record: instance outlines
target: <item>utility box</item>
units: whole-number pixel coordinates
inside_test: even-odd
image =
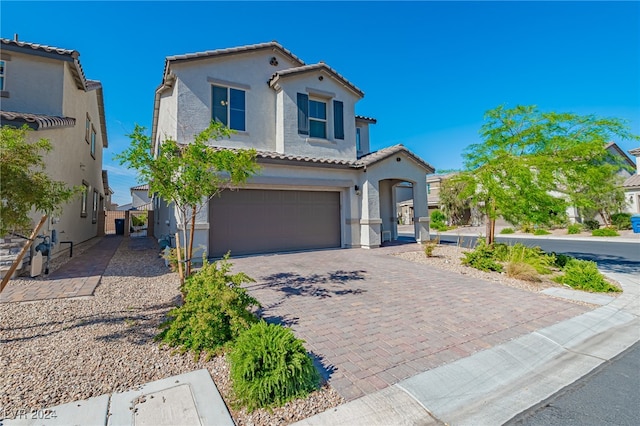
[[[631,218],[631,222],[632,228],[634,233],[640,233],[640,215],[633,215]]]
[[[124,235],[125,231],[125,219],[115,219],[115,227],[116,235]]]

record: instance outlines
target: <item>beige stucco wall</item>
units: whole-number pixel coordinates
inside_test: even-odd
[[[9,92],[9,97],[1,98],[2,107],[3,111],[25,112],[58,116],[64,115],[62,102],[65,79],[65,62],[41,57],[13,52],[2,51],[2,58],[5,62],[5,91]]]
[[[98,216],[101,211],[97,211],[96,222],[93,221],[93,190],[98,191],[98,205],[100,196],[105,194],[102,177],[103,140],[100,123],[97,94],[96,90],[87,92],[78,89],[69,69],[65,66],[63,84],[64,101],[59,101],[63,108],[59,114],[75,118],[76,122],[75,127],[35,131],[30,132],[29,139],[47,138],[51,143],[54,149],[45,156],[46,171],[52,179],[65,182],[69,186],[81,186],[85,181],[89,186],[87,201],[87,217],[81,217],[81,198],[77,196],[64,206],[62,212],[58,217],[49,219],[40,233],[51,234],[51,230],[56,230],[59,241],[72,241],[76,244],[97,236]],[[88,113],[96,132],[95,156],[91,155],[90,144],[85,139],[85,120]],[[61,249],[68,249],[68,244],[61,247],[58,243],[53,249],[54,254]],[[35,213],[31,216],[35,224],[41,215]]]

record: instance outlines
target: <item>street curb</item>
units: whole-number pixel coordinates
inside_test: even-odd
[[[548,235],[537,236],[531,235],[509,234],[496,234],[495,236],[496,240],[505,239],[515,239],[538,240],[555,240],[574,241],[597,242],[640,243],[640,233],[637,238],[621,237],[597,237],[595,236],[579,237]],[[439,234],[440,236],[455,237],[465,238],[466,237],[475,237],[484,236],[484,234],[474,234],[470,233],[466,234],[462,234],[447,232]],[[430,233],[430,237],[436,237],[438,234],[436,234]]]

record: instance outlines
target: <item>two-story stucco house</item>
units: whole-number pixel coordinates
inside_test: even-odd
[[[46,171],[52,179],[64,182],[70,186],[84,187],[84,192],[64,206],[61,217],[50,218],[39,232],[50,236],[55,229],[58,240],[79,243],[96,236],[104,226],[103,206],[108,190],[105,186],[108,176],[102,170],[103,148],[107,148],[107,138],[102,86],[100,82],[86,79],[77,51],[18,41],[0,38],[0,66],[2,73],[0,84],[1,125],[20,127],[26,124],[32,129],[28,137],[34,139],[46,138],[52,143],[53,150],[44,156]],[[53,254],[62,248],[59,244],[53,247]],[[33,219],[36,224],[41,215],[33,214]]]
[[[640,147],[629,150],[629,153],[635,157],[635,161],[636,173],[629,176],[625,181],[623,185],[627,201],[627,212],[634,214],[640,214]]]
[[[325,63],[307,64],[276,42],[261,44],[166,57],[163,79],[156,92],[152,132],[155,150],[168,136],[180,143],[188,143],[213,120],[218,120],[235,131],[231,138],[210,142],[216,146],[230,148],[256,148],[261,171],[244,186],[212,199],[197,218],[195,244],[206,249],[210,256],[220,256],[229,250],[232,255],[320,248],[378,247],[382,241],[397,237],[395,186],[403,182],[412,183],[415,217],[415,236],[418,242],[428,239],[426,176],[434,168],[399,144],[374,152],[370,152],[369,127],[376,119],[355,115],[356,103],[365,96],[361,90]],[[157,218],[156,235],[177,230],[175,211],[160,202],[156,202]]]

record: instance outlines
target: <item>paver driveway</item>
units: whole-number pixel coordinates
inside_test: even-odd
[[[397,258],[392,253],[417,249],[416,244],[369,250],[333,250],[260,256],[232,259],[235,271],[244,271],[258,282],[249,286],[250,293],[263,304],[263,314],[269,321],[278,321],[291,327],[299,338],[305,339],[307,349],[317,356],[331,385],[348,401],[384,388],[403,379],[580,314],[590,308],[543,295],[471,278]]]

